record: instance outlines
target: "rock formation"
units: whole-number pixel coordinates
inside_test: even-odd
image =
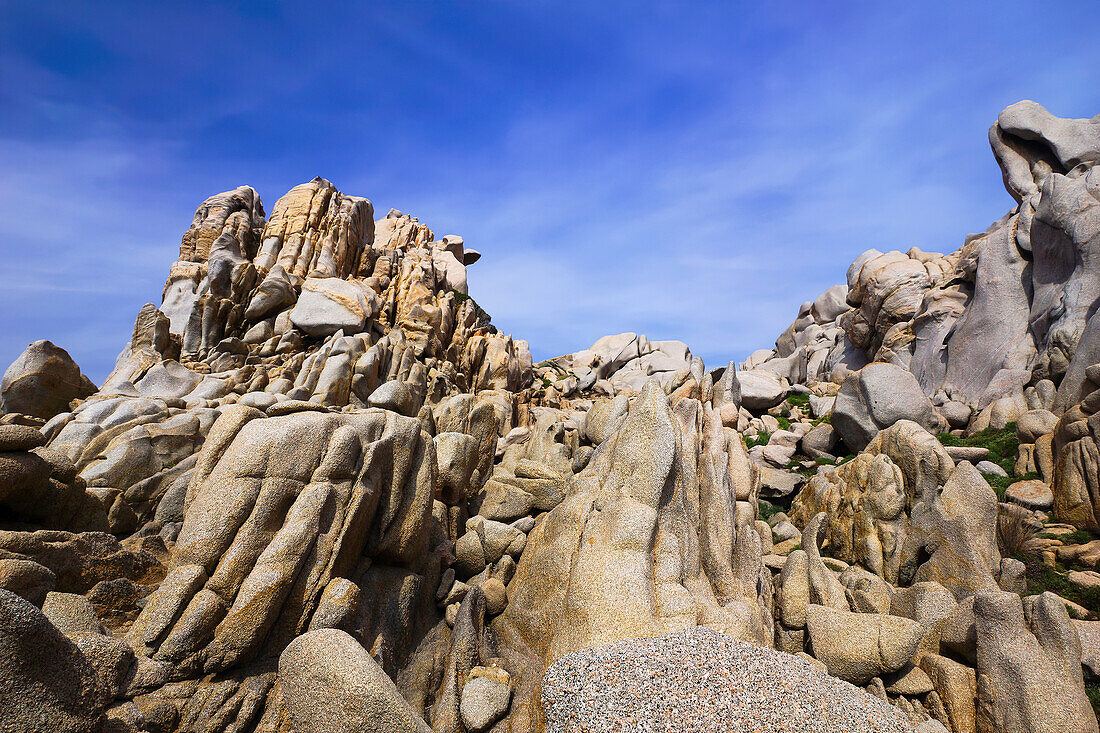
[[[110,375],[97,390],[61,348],[36,341],[4,375],[0,395],[0,690],[0,731],[297,733],[382,730],[517,733],[639,726],[660,731],[721,719],[766,730],[1097,731],[1088,693],[1097,687],[1100,535],[1100,321],[1100,274],[1093,271],[1100,120],[1060,120],[1024,101],[1001,112],[989,138],[1016,208],[951,254],[867,250],[848,269],[847,281],[806,302],[772,348],[709,371],[684,343],[629,333],[603,337],[589,348],[534,364],[526,342],[501,334],[468,292],[466,270],[481,254],[395,209],[376,221],[372,204],[319,178],[291,189],[267,214],[257,192],[247,186],[212,196],[198,207],[157,303],[144,305]]]

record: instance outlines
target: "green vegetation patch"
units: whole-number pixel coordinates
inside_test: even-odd
[[[1082,588],[1071,583],[1064,574],[1064,569],[1061,565],[1051,568],[1042,563],[1040,559],[1034,556],[1021,556],[1016,557],[1024,562],[1027,569],[1026,580],[1027,578],[1028,595],[1034,595],[1046,591],[1050,591],[1085,608],[1094,616],[1100,616],[1100,588]]]
[[[941,443],[946,446],[981,447],[988,449],[990,454],[988,459],[1005,469],[1010,475],[1013,471],[1019,443],[1016,433],[1016,422],[1010,422],[1002,430],[987,429],[971,437],[962,437],[953,435],[949,433],[943,433],[937,436]]]
[[[767,501],[762,499],[758,500],[758,506],[760,518],[766,521],[767,520],[774,515],[783,511],[782,508]]]
[[[1086,680],[1085,685],[1086,694],[1095,713],[1100,718],[1100,681],[1094,680]]]
[[[756,446],[762,445],[766,445],[770,439],[770,434],[764,431],[760,431],[755,438],[746,436],[743,436],[744,441],[747,449],[750,449]]]
[[[1037,474],[1030,473],[1023,477],[1014,477],[1015,463],[1019,446],[1015,422],[1010,422],[1002,430],[987,429],[971,437],[962,437],[943,432],[937,436],[943,446],[973,447],[981,447],[989,450],[988,460],[1000,466],[1009,476],[1005,477],[985,475],[987,481],[997,494],[998,498],[1003,500],[1005,489],[1014,482],[1030,478],[1038,478]]]
[[[804,393],[796,392],[787,396],[785,400],[790,406],[804,406],[809,404],[809,395]]]
[[[1061,534],[1054,532],[1040,532],[1037,537],[1045,539],[1053,539],[1061,541],[1065,545],[1075,545],[1086,544],[1092,541],[1094,538],[1092,534],[1086,530],[1078,529],[1070,533]]]

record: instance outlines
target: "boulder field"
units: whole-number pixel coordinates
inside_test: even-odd
[[[377,219],[371,203],[319,178],[291,189],[267,214],[258,194],[246,185],[200,203],[159,298],[143,307],[110,375],[97,388],[63,349],[45,340],[32,343],[0,379],[0,733],[187,733],[727,731],[1099,733],[1092,700],[1100,703],[1100,420],[1100,175],[1100,120],[1061,120],[1027,100],[1001,112],[988,138],[1015,208],[950,254],[868,250],[851,263],[846,280],[801,306],[775,347],[709,370],[685,343],[630,333],[605,336],[589,348],[534,364],[527,342],[500,332],[468,292],[466,272],[482,255],[399,210]]]

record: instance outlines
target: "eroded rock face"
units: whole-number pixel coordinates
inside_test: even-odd
[[[933,499],[919,502],[913,507],[911,528],[902,549],[899,581],[905,584],[912,582],[935,581],[952,591],[960,599],[982,590],[997,589],[1001,562],[996,533],[998,510],[997,495],[972,465],[964,461],[955,467],[941,491],[933,494]]]
[[[169,564],[170,578],[150,600],[131,634],[131,642],[149,649],[152,656],[183,668],[216,672],[247,661],[266,648],[277,654],[290,640],[306,630],[328,584],[354,573],[361,555],[374,559],[374,564],[423,568],[429,535],[428,525],[437,472],[433,444],[417,420],[378,410],[343,415],[309,410],[271,418],[252,408],[241,406],[225,410],[200,454],[185,504],[184,519]]]
[[[1059,420],[1054,431],[1051,447],[1054,464],[1052,488],[1055,514],[1062,520],[1091,531],[1100,531],[1100,450],[1098,446],[1095,414],[1100,407],[1100,384],[1085,380],[1091,391],[1079,402],[1069,407]],[[1100,382],[1100,371],[1095,370],[1088,372]]]
[[[518,674],[512,725],[529,726],[539,719],[535,690],[546,664],[572,651],[621,639],[651,637],[704,623],[736,637],[767,644],[771,637],[770,577],[761,564],[760,538],[751,523],[752,511],[739,513],[729,465],[741,448],[740,439],[722,426],[714,412],[692,400],[682,400],[674,409],[656,382],[650,382],[632,404],[619,430],[601,445],[585,470],[576,477],[573,491],[534,528],[511,585],[509,607],[493,626]]]
[[[866,448],[851,461],[837,468],[820,471],[797,496],[792,505],[791,518],[804,527],[819,513],[824,512],[830,517],[826,534],[832,555],[847,562],[856,563],[897,584],[905,545],[910,532],[912,511],[916,505],[928,506],[935,503],[938,489],[946,483],[954,468],[954,462],[935,438],[915,422],[902,420],[878,433]]]
[[[426,733],[431,730],[400,695],[393,682],[359,642],[345,632],[333,629],[311,631],[296,638],[279,657],[279,671],[283,705],[283,720],[296,733],[361,733],[365,731],[393,731],[397,733]]]
[[[867,250],[849,266],[844,306],[833,289],[800,308],[797,320],[776,340],[776,350],[751,357],[744,367],[771,370],[797,382],[843,381],[849,373],[873,361],[887,362],[911,372],[936,406],[955,401],[980,410],[1004,399],[1017,404],[1007,421],[1025,411],[1023,389],[1045,378],[1061,383],[1054,411],[1059,414],[1083,398],[1084,369],[1100,360],[1100,319],[1092,318],[1100,291],[1094,267],[1098,231],[1094,212],[1099,200],[1094,170],[1099,156],[1097,120],[1059,120],[1033,101],[1022,101],[1004,110],[990,129],[989,140],[1008,190],[1020,205],[982,233],[968,236],[958,251],[950,254]]]

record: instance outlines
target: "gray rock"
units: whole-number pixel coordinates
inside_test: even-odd
[[[381,385],[371,393],[368,399],[370,406],[393,411],[411,417],[416,415],[420,407],[421,400],[418,394],[407,383],[398,381],[390,381]]]
[[[336,629],[321,629],[306,633],[290,643],[279,657],[279,678],[282,685],[283,710],[295,733],[364,733],[368,731],[391,731],[395,733],[429,733],[430,728],[402,697],[393,682],[365,649],[351,635]]]
[[[374,312],[367,300],[363,289],[354,283],[337,277],[324,278],[308,278],[303,282],[298,300],[290,314],[290,321],[298,328],[314,337],[328,336],[342,330],[347,334],[362,332],[367,320]]]
[[[997,464],[987,460],[983,460],[974,465],[976,469],[984,474],[1004,477],[1008,476],[1007,472]]]
[[[835,401],[835,396],[823,396],[809,395],[809,404],[814,418],[821,418],[827,415],[831,414]]]
[[[30,344],[8,368],[0,381],[0,413],[20,413],[48,419],[59,413],[67,411],[72,400],[85,398],[96,391],[95,385],[81,373],[79,367],[65,350],[46,340],[40,340]]]
[[[813,428],[801,438],[802,451],[812,458],[834,458],[838,440],[836,432],[829,423],[821,423]]]
[[[731,404],[739,408],[742,403],[741,387],[738,375],[736,362],[730,361],[718,381],[714,383],[713,401],[714,409],[720,409],[727,404]],[[625,406],[622,413],[625,414]]]
[[[834,321],[851,308],[846,301],[848,288],[846,284],[831,286],[815,299],[810,309],[810,314],[816,323],[824,324]]]
[[[191,370],[172,360],[166,360],[151,367],[135,384],[140,395],[144,397],[168,400],[180,399],[191,393],[203,380],[203,376]]]
[[[989,456],[989,449],[984,447],[976,446],[945,446],[945,450],[950,457],[955,461],[967,461],[975,464],[985,459]]]
[[[793,494],[806,482],[802,475],[791,471],[787,471],[762,465],[759,469],[760,479],[760,491],[762,496],[769,498],[785,497]]]
[[[969,422],[971,415],[971,410],[969,406],[964,403],[956,401],[949,401],[938,408],[940,413],[947,422],[950,428],[955,429],[965,428]]]
[[[785,399],[788,389],[774,372],[759,370],[747,370],[737,373],[738,382],[740,387],[741,406],[756,412],[766,410],[777,405]]]
[[[882,430],[903,419],[914,421],[933,434],[942,427],[930,401],[925,395],[915,377],[906,370],[893,364],[875,362],[846,378],[837,395],[831,423],[850,450],[860,451]]]
[[[251,322],[258,321],[281,311],[295,303],[297,296],[296,292],[281,264],[276,264],[265,277],[258,287],[249,304],[245,313],[245,319]]]
[[[6,590],[0,590],[0,729],[7,731],[34,731],[56,733],[100,733],[106,694],[99,684],[94,670],[77,646],[48,621],[45,615],[27,601]]]
[[[507,712],[511,699],[511,689],[509,685],[489,678],[480,676],[471,678],[463,687],[461,693],[460,712],[463,723],[470,733],[483,733]]]
[[[784,520],[776,524],[772,529],[773,534],[776,542],[781,542],[802,537],[801,533],[795,525],[788,521]]]

